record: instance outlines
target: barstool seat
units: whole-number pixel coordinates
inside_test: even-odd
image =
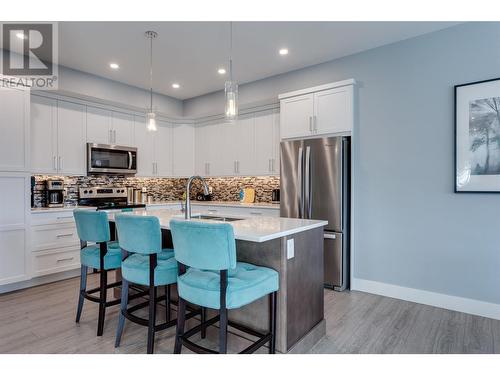
[[[100,269],[100,249],[99,245],[91,245],[83,248],[80,253],[80,260],[81,264],[91,268]],[[121,264],[121,249],[107,246],[109,247],[104,257],[104,269],[109,270],[119,268]]]
[[[122,262],[122,276],[129,282],[146,286],[149,286],[150,276],[150,260],[148,255],[133,253]],[[173,284],[176,282],[178,272],[177,267],[177,263],[174,257],[173,251],[165,251],[165,250],[158,254],[157,261],[157,265],[154,272],[154,285],[157,286]]]
[[[262,267],[247,263],[237,262],[235,268],[229,269],[227,282],[226,297],[226,308],[233,309],[246,305],[279,289],[279,278],[278,273],[274,270],[266,267]],[[202,306],[215,309],[220,309],[220,275],[218,271],[189,268],[186,273],[178,277],[178,289],[183,298],[189,302]]]

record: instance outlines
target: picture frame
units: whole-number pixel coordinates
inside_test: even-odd
[[[500,193],[500,78],[486,80],[462,84],[454,86],[454,107],[455,113],[454,117],[455,133],[455,193]]]

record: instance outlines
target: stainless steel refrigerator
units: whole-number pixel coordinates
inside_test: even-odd
[[[324,236],[324,285],[341,291],[349,287],[349,269],[350,175],[350,137],[327,137],[323,138],[288,141],[281,142],[281,167],[280,171],[281,183],[280,215],[284,217],[327,220],[329,224],[325,227]]]

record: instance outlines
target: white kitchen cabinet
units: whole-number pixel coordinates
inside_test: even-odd
[[[30,138],[29,134],[30,130],[29,122],[30,118],[30,93],[28,88],[9,88],[1,87],[0,93],[0,171],[29,171],[29,144]]]
[[[312,134],[312,117],[314,114],[314,96],[312,93],[303,95],[282,99],[280,103],[281,115],[281,125],[280,132],[282,138],[290,138],[299,137]]]
[[[80,104],[48,98],[32,96],[31,123],[32,140],[31,145],[31,171],[35,173],[73,175],[85,175],[86,169],[86,159],[85,136],[86,132],[85,121],[85,106]]]
[[[279,127],[279,113],[272,113],[258,116],[255,117],[255,175],[275,175],[279,174],[279,146],[280,142]]]
[[[352,104],[353,96],[353,86],[350,85],[314,93],[314,106],[313,129],[314,133],[320,135],[325,134],[345,132],[352,130],[353,114]]]
[[[158,130],[155,132],[148,131],[146,125],[145,118],[140,117],[136,117],[135,122],[135,143],[138,150],[137,163],[138,171],[137,176],[142,177],[172,177],[172,129],[171,124],[157,119],[157,126]]]
[[[93,143],[104,144],[112,144],[111,121],[111,111],[100,108],[95,107],[87,106],[86,111],[86,126],[87,142]]]
[[[27,257],[27,247],[29,235],[28,206],[29,199],[30,177],[28,173],[1,172],[0,175],[0,214],[0,285],[4,285],[20,281],[26,280],[30,278],[30,264]]]
[[[246,176],[255,174],[255,135],[254,118],[252,117],[239,119],[234,123],[229,125],[234,129],[232,139],[229,139],[228,144],[232,146],[232,156],[234,159],[234,169],[233,174],[236,175]]]
[[[173,168],[172,175],[175,177],[187,177],[194,174],[195,154],[194,144],[195,140],[195,129],[193,125],[187,124],[174,124],[172,127],[172,156],[173,160],[172,164]]]
[[[202,176],[217,176],[224,175],[224,161],[227,157],[227,153],[225,149],[226,145],[227,134],[224,134],[226,123],[217,123],[215,124],[205,124],[197,126],[195,132],[195,164],[196,173]]]
[[[122,146],[134,146],[134,116],[129,114],[90,106],[87,106],[87,113],[86,117],[87,125],[87,142],[103,144],[114,144]]]
[[[112,114],[111,129],[112,133],[112,144],[123,146],[134,146],[134,116],[129,114],[113,111]]]
[[[337,82],[288,93],[279,95],[281,111],[280,131],[282,139],[315,136],[322,135],[343,133],[352,131],[354,114],[353,109],[354,86],[356,82],[352,79]]]
[[[86,156],[85,137],[85,105],[62,101],[58,101],[57,116],[57,126],[58,172],[63,174],[76,175],[85,175],[86,171],[85,154]]]
[[[153,144],[153,132],[148,131],[146,125],[146,121],[144,117],[135,116],[135,144],[138,150],[137,153],[137,176],[142,177],[153,177],[155,174],[154,155]]]
[[[33,173],[50,174],[57,173],[57,100],[33,95],[31,98],[31,120],[30,124],[31,130],[31,169]]]
[[[156,133],[153,137],[154,142],[153,148],[154,152],[155,172],[156,177],[172,177],[172,129],[171,124],[166,122],[157,120],[157,127],[158,129]]]

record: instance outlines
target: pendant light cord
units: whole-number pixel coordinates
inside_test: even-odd
[[[232,56],[233,38],[233,23],[231,20],[230,25],[230,38],[229,59],[229,64],[230,80],[232,83],[233,79],[232,62]]]
[[[153,37],[151,34],[150,39],[150,112],[153,112],[153,65]]]

